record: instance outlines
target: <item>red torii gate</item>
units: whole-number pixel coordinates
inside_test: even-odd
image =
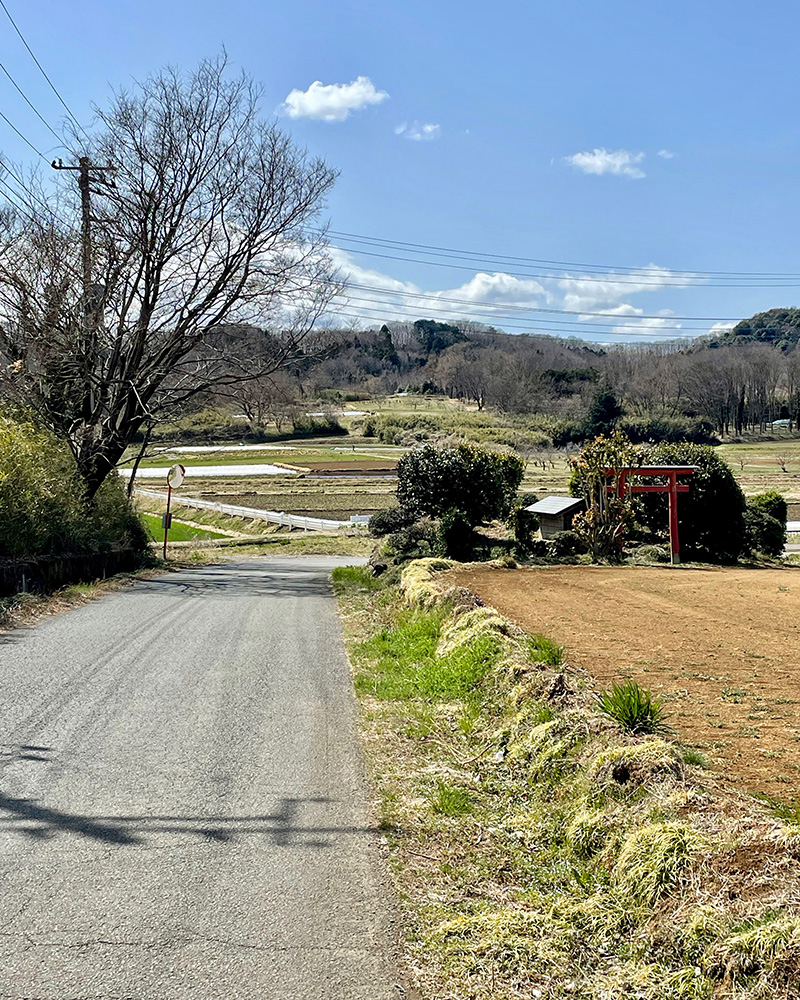
[[[652,466],[608,468],[603,471],[608,475],[617,477],[617,491],[620,498],[624,497],[626,491],[633,493],[668,493],[671,561],[674,565],[680,563],[680,553],[677,510],[677,494],[690,491],[689,485],[676,482],[678,476],[691,475],[697,467],[665,465],[666,466]],[[628,484],[628,478],[633,476],[653,477],[657,476],[667,478],[668,482],[663,484]],[[608,490],[614,490],[611,485]]]

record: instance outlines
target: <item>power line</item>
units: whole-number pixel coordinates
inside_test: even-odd
[[[476,303],[467,308],[467,314],[464,318],[473,318],[480,317],[479,322],[524,322],[531,325],[542,324],[565,327],[569,331],[603,332],[622,325],[628,329],[655,330],[652,325],[639,322],[639,316],[609,316],[607,321],[591,320],[584,323],[574,320],[533,318],[527,319],[523,316],[517,315],[512,316],[496,311],[498,307]],[[387,304],[384,310],[388,312],[395,308],[410,311],[415,309],[418,319],[421,314],[432,313],[454,318],[455,310],[431,302],[417,307],[414,303],[406,304]],[[699,332],[708,332],[708,323],[698,326],[687,326],[668,322],[672,317],[659,317],[664,320],[664,324],[657,327],[659,331],[678,331],[691,330]],[[383,304],[370,298],[349,295],[346,291],[342,296],[345,307],[355,303],[357,309],[363,305],[383,309]],[[534,310],[519,310],[527,313]]]
[[[505,308],[528,313],[539,313],[551,315],[591,316],[604,318],[607,322],[615,318],[612,313],[586,310],[570,310],[536,306],[530,307],[508,305]],[[707,323],[738,322],[741,317],[722,317],[692,316],[637,314],[633,319],[640,320],[649,319]],[[347,287],[367,291],[373,294],[396,296],[401,296],[430,301],[431,295],[388,289],[379,289],[356,283],[348,283]],[[441,296],[435,296],[439,301],[473,307],[480,304],[470,300]],[[623,320],[625,316],[619,316],[617,320]]]
[[[431,251],[438,255],[449,254],[464,258],[469,257],[500,262],[525,263],[549,267],[559,267],[578,270],[582,272],[602,270],[607,271],[632,272],[643,275],[649,273],[657,276],[663,274],[664,269],[657,267],[636,267],[628,265],[620,265],[572,262],[510,255],[498,255],[487,252],[478,252],[417,243],[406,242],[379,237],[373,237],[333,230],[327,230],[330,235],[364,243],[370,245],[383,245],[387,248],[409,248],[414,251]],[[778,278],[795,279],[800,278],[798,273],[732,271],[709,271],[688,269],[686,270],[670,270],[668,274],[675,276],[761,278]]]
[[[7,190],[6,198],[14,207],[27,213],[26,207],[20,198],[18,193],[14,189],[10,187],[4,179],[0,176],[0,185]]]
[[[36,65],[71,119],[88,140],[88,135],[57,89],[39,61],[13,18],[4,1],[0,0],[0,5],[11,23],[20,39]]]
[[[9,186],[4,179],[0,176],[0,184],[6,191],[6,198],[9,204],[19,211],[26,217],[27,221],[31,223],[35,226],[41,226],[42,220],[36,217],[29,207],[15,190]]]
[[[394,312],[394,321],[411,322],[420,315],[411,311],[410,307],[402,307],[398,310],[381,310],[378,306],[370,307],[358,307],[358,312],[351,312],[331,306],[331,313],[344,319],[371,322],[391,321]],[[697,331],[681,334],[672,332],[668,333],[651,330],[639,330],[609,329],[605,331],[588,330],[575,332],[576,339],[589,340],[593,337],[627,337],[639,340],[657,338],[663,340],[690,339],[701,334]],[[526,324],[505,324],[502,332],[510,330],[519,333],[527,333],[541,336],[549,334],[564,339],[565,331],[555,330],[549,331],[545,328],[532,328]],[[398,311],[408,313],[398,317]],[[375,314],[364,316],[365,313]],[[581,332],[585,336],[578,336]]]
[[[16,173],[6,161],[0,160],[0,171],[5,171],[6,174],[11,177],[22,190],[26,196],[30,198],[51,215],[55,214],[51,206],[38,194],[33,191],[24,181],[20,175]]]
[[[45,119],[29,99],[16,82],[4,64],[0,61],[0,68],[28,105],[34,112],[47,129],[53,134],[60,144],[63,144],[62,138]]]
[[[514,271],[504,270],[503,274],[523,279],[544,279],[620,285],[635,285],[644,290],[651,286],[656,288],[673,287],[690,287],[694,282],[689,278],[674,280],[666,278],[650,280],[643,278],[638,280],[631,274],[619,276],[613,274],[601,276],[568,276],[548,274],[538,271]],[[466,271],[474,274],[478,262],[465,264],[436,260],[422,260],[418,258],[380,253],[375,250],[357,249],[352,251],[342,247],[333,248],[371,257]],[[783,279],[775,283],[751,282],[722,283],[702,280],[703,287],[730,288],[790,288],[800,286],[800,274],[795,280]],[[670,272],[670,278],[675,276]]]
[[[17,129],[5,115],[0,110],[0,116],[6,123],[17,135],[21,139],[40,157],[47,162],[47,157],[24,135]]]

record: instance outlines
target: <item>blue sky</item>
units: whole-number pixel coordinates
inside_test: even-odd
[[[338,238],[337,259],[357,287],[341,314],[375,322],[395,316],[473,316],[512,330],[542,329],[616,340],[704,332],[719,320],[799,301],[797,287],[754,287],[740,278],[684,279],[676,271],[800,273],[798,182],[800,175],[800,66],[787,53],[787,43],[800,33],[800,5],[789,0],[693,0],[576,0],[476,3],[441,0],[390,2],[295,0],[291,3],[127,0],[74,2],[3,0],[38,58],[82,124],[91,121],[91,102],[105,103],[111,86],[124,85],[167,63],[188,68],[225,46],[233,66],[245,68],[264,88],[264,114],[275,114],[297,141],[341,171],[327,213],[334,232],[471,252],[444,268],[412,248],[359,245]],[[63,110],[0,9],[0,60],[44,117],[57,128]],[[49,157],[63,152],[9,82],[0,76],[0,110]],[[0,120],[0,150],[15,162],[31,163],[32,152]],[[591,270],[486,259],[486,255],[604,265]],[[567,314],[526,312],[534,306],[571,311]]]

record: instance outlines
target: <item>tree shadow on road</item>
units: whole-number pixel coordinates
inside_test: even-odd
[[[289,597],[330,596],[332,592],[328,573],[322,570],[299,569],[295,566],[280,567],[271,563],[262,567],[211,567],[196,571],[190,570],[162,576],[138,585],[124,593],[140,596],[145,592],[161,596],[174,596],[226,598],[253,597]]]

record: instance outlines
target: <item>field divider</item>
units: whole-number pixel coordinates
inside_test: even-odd
[[[327,531],[363,526],[365,522],[362,516],[354,515],[358,520],[351,519],[346,521],[322,518],[315,518],[235,505],[223,504],[217,502],[192,498],[178,497],[173,494],[172,503],[180,505],[239,517],[265,521],[293,529],[317,531]],[[166,500],[166,495],[158,491],[138,488],[134,491],[139,495]]]

